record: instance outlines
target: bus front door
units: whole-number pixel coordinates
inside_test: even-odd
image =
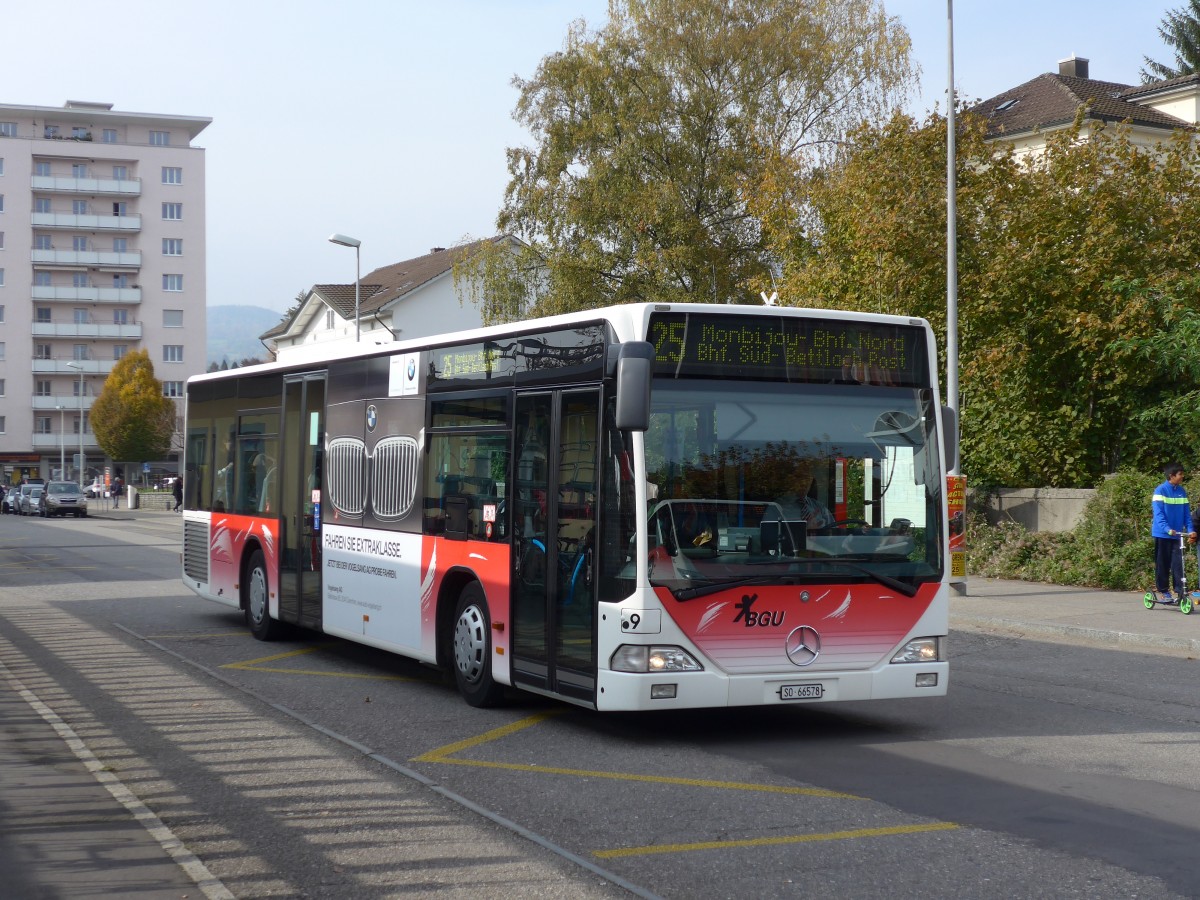
[[[322,468],[324,439],[325,377],[324,372],[285,379],[283,429],[280,452],[282,459],[280,485],[281,518],[280,523],[280,561],[279,608],[281,620],[314,629],[320,629],[322,584],[321,543]]]
[[[511,579],[513,680],[517,684],[594,703],[596,682],[594,561],[596,528],[598,436],[600,397],[598,389],[525,393],[516,397],[511,505],[513,545],[513,570]]]

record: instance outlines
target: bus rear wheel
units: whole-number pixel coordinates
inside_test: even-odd
[[[473,581],[461,593],[456,606],[451,643],[455,680],[459,692],[469,705],[482,708],[495,705],[503,698],[503,686],[493,681],[491,665],[491,627],[485,595],[480,585]]]
[[[264,555],[261,550],[255,550],[248,562],[242,584],[243,601],[246,624],[254,637],[262,641],[272,641],[282,636],[283,625],[269,616],[269,584]]]

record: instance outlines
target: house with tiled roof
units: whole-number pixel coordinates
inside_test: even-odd
[[[988,140],[1012,144],[1019,155],[1035,154],[1044,149],[1048,134],[1072,127],[1079,110],[1084,109],[1079,139],[1086,140],[1101,126],[1123,125],[1129,129],[1130,139],[1136,144],[1150,146],[1168,141],[1179,129],[1200,133],[1200,74],[1139,85],[1130,85],[1089,78],[1089,59],[1073,56],[1059,62],[1058,73],[1046,73],[973,106],[969,112],[986,118]]]
[[[429,253],[374,270],[359,278],[357,330],[355,318],[355,284],[314,284],[301,301],[278,325],[259,336],[281,361],[323,358],[336,345],[357,341],[367,344],[383,344],[480,327],[483,323],[477,306],[461,297],[455,287],[452,270],[456,260],[480,247],[485,241],[477,241],[453,248],[433,247]],[[504,235],[485,240],[510,244],[517,240]]]

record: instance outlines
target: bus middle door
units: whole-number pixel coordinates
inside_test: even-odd
[[[594,562],[596,532],[599,389],[522,393],[515,398],[512,507],[513,569],[511,581],[513,678],[517,684],[594,703],[596,676]]]

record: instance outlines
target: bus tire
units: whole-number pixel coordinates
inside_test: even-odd
[[[469,705],[480,708],[496,705],[503,698],[503,686],[493,681],[491,666],[491,635],[490,618],[484,593],[478,582],[472,582],[463,589],[456,604],[451,642],[451,656],[456,684],[459,692]]]
[[[255,550],[248,561],[242,583],[243,603],[246,623],[252,635],[260,641],[270,641],[281,637],[283,625],[269,616],[269,584],[264,555],[261,550]]]

